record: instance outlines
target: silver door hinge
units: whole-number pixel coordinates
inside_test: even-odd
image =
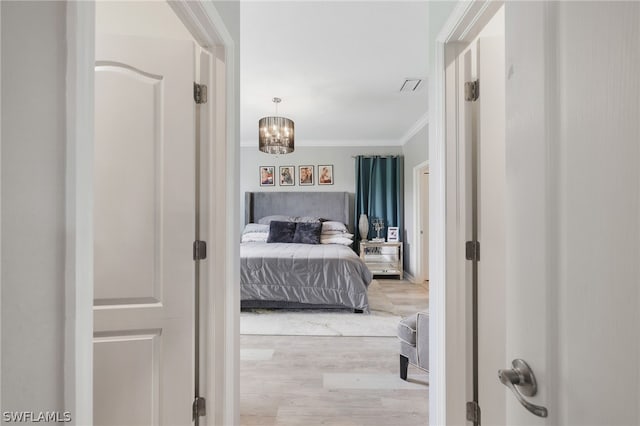
[[[478,99],[479,95],[479,80],[475,80],[475,81],[465,83],[465,100],[468,101],[475,101]]]
[[[478,403],[474,401],[470,401],[466,403],[466,419],[469,421],[474,423],[475,426],[480,425],[480,407]]]
[[[192,407],[192,420],[195,421],[197,417],[202,417],[206,415],[206,399],[202,397],[195,397]]]
[[[480,261],[480,243],[477,241],[467,241],[465,245],[466,257],[467,260],[478,261]]]
[[[202,260],[206,259],[207,253],[207,245],[205,241],[196,240],[193,244],[193,259],[196,260]]]
[[[198,104],[203,104],[207,102],[207,86],[203,84],[198,84],[194,82],[194,99],[197,105]]]

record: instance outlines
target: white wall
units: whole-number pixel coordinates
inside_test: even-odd
[[[244,193],[248,191],[313,191],[322,192],[343,191],[355,193],[355,155],[382,155],[386,154],[397,155],[402,154],[401,146],[379,147],[297,147],[293,153],[279,156],[262,153],[258,149],[256,140],[256,147],[242,147],[241,152],[241,174],[240,179],[241,207],[241,224],[244,225]],[[278,167],[287,165],[292,165],[296,167],[296,186],[279,186],[277,182],[274,187],[261,187],[259,183],[259,166],[275,166],[277,175]],[[315,167],[315,184],[311,186],[298,186],[298,165],[328,165],[333,165],[334,179],[334,185],[317,185],[317,167]]]
[[[96,16],[96,34],[121,34],[137,36],[166,38],[182,40],[193,40],[192,36],[175,14],[166,1],[97,1],[95,10]]]
[[[63,380],[65,265],[65,125],[66,11],[64,2],[1,2],[2,60],[2,176],[1,180],[2,216],[2,410],[63,410],[64,385]]]
[[[417,241],[416,231],[414,225],[414,167],[428,159],[428,125],[426,125],[410,139],[405,144],[402,148],[404,159],[404,217],[405,231],[403,239],[404,241],[404,269],[415,278],[417,260],[412,258],[412,251]]]

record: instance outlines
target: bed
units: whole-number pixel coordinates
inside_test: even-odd
[[[315,244],[244,242],[240,244],[241,284],[241,308],[296,308],[347,309],[365,313],[370,310],[366,291],[373,278],[366,266],[350,246],[338,244]],[[259,219],[275,215],[285,215],[291,217],[318,217],[332,221],[344,223],[349,231],[353,231],[352,220],[352,195],[345,192],[247,192],[245,196],[245,223],[256,223]]]

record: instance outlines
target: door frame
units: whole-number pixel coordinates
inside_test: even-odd
[[[237,116],[236,46],[222,18],[211,2],[199,1],[169,1],[170,6],[200,45],[211,50],[214,64],[210,78],[209,101],[216,107],[210,108],[209,129],[199,129],[209,136],[207,141],[212,148],[206,161],[216,161],[202,181],[223,176],[222,182],[210,186],[202,205],[204,217],[211,217],[217,211],[216,219],[207,230],[206,241],[210,242],[209,259],[205,267],[209,277],[223,277],[222,282],[203,282],[209,300],[224,301],[215,305],[204,303],[201,313],[205,324],[201,347],[204,360],[215,360],[203,366],[203,377],[212,379],[202,381],[205,396],[209,399],[209,416],[203,419],[205,424],[237,424],[239,393],[239,323],[238,256],[228,255],[239,251],[236,235],[239,201],[238,189]],[[66,191],[65,325],[64,396],[65,409],[73,413],[72,424],[93,424],[93,203],[95,8],[94,2],[67,1],[67,16]],[[214,201],[225,199],[222,210]]]
[[[425,281],[424,273],[422,265],[422,246],[420,243],[421,238],[420,235],[421,221],[420,219],[423,213],[421,208],[422,194],[421,174],[425,171],[429,174],[429,162],[428,160],[416,165],[413,169],[413,173],[414,201],[413,199],[414,207],[414,230],[413,253],[411,258],[416,260],[414,274],[414,278],[417,282],[422,283]]]
[[[474,39],[504,2],[485,0],[473,0],[469,2],[460,2],[453,11],[435,40],[435,69],[430,90],[431,97],[428,104],[433,105],[429,138],[430,180],[430,240],[429,245],[430,267],[430,358],[432,366],[430,376],[430,411],[429,423],[433,425],[452,424],[467,424],[465,408],[466,402],[472,400],[472,387],[473,379],[471,358],[472,344],[472,326],[468,318],[470,314],[471,289],[466,286],[465,236],[467,231],[459,213],[464,207],[464,195],[465,171],[460,162],[463,146],[458,130],[456,93],[464,88],[457,87],[456,79],[446,78],[450,63],[461,51],[461,47]]]

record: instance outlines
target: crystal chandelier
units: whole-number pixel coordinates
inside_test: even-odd
[[[282,102],[280,98],[275,97],[271,100],[275,103],[276,112],[275,116],[264,117],[259,120],[259,150],[269,154],[287,154],[294,151],[294,123],[291,119],[277,116],[278,103]]]

